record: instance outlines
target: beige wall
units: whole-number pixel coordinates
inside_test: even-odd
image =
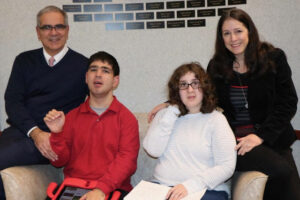
[[[68,44],[72,48],[88,56],[97,51],[104,50],[113,54],[119,61],[121,68],[121,83],[116,93],[119,99],[134,112],[147,112],[155,105],[166,99],[166,83],[174,68],[185,62],[199,61],[205,68],[213,52],[215,32],[218,17],[207,18],[206,27],[198,28],[151,30],[109,31],[105,31],[103,23],[97,22],[92,23],[80,22],[74,23],[70,14],[70,34]],[[6,115],[4,109],[4,93],[15,56],[23,51],[40,47],[35,31],[35,14],[43,7],[51,3],[60,7],[64,4],[71,4],[72,0],[28,0],[24,1],[14,0],[0,0],[0,23],[1,27],[0,38],[0,129],[6,128]],[[300,49],[299,25],[300,17],[300,0],[272,0],[268,1],[256,0],[248,0],[246,5],[236,6],[247,11],[252,17],[257,26],[262,39],[266,40],[283,49],[286,53],[293,72],[293,78],[299,95],[300,93],[300,82],[297,77],[299,77]],[[300,111],[298,111],[293,121],[294,127],[300,130]],[[149,2],[154,0],[129,0],[126,2]],[[115,0],[112,3],[125,1]],[[298,150],[297,156],[299,157],[300,151]]]

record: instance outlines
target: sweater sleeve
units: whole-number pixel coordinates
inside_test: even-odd
[[[273,57],[276,68],[276,76],[274,104],[272,111],[268,115],[265,121],[261,125],[257,131],[257,133],[263,140],[269,144],[274,144],[280,135],[285,133],[286,125],[289,124],[296,112],[298,99],[293,81],[292,80],[292,73],[286,57],[283,51],[278,49]]]
[[[139,140],[138,123],[135,117],[130,113],[130,115],[127,113],[122,113],[120,120],[120,127],[121,135],[119,143],[119,148],[115,156],[115,159],[110,163],[108,168],[106,172],[98,181],[97,188],[101,189],[105,194],[107,194],[120,187],[123,182],[127,179],[130,179],[130,176],[136,171],[137,165],[137,158],[139,150],[140,145]]]
[[[205,189],[211,190],[220,184],[224,183],[228,179],[233,175],[236,163],[236,152],[234,149],[236,142],[232,131],[225,117],[220,113],[219,113],[210,124],[211,145],[212,151],[213,162],[214,162],[213,166],[207,168],[196,176],[183,182],[183,184],[187,189],[189,194]]]
[[[24,77],[26,73],[23,71],[24,67],[23,68],[24,62],[23,64],[20,54],[15,60],[5,93],[5,106],[8,117],[8,123],[18,128],[25,134],[32,128],[37,125],[37,124],[26,107],[25,105],[26,97],[26,90],[25,77]]]
[[[169,140],[171,134],[175,123],[180,113],[179,109],[175,106],[168,106],[167,108],[163,109],[157,113],[148,130],[143,142],[143,146],[145,149],[151,156],[156,157],[160,157],[164,152]]]

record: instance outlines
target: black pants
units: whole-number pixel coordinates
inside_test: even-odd
[[[49,160],[42,156],[38,149],[36,148],[34,143],[32,139],[27,137],[24,133],[20,132],[18,128],[10,127],[3,131],[0,137],[0,170],[6,169],[6,168],[14,166],[26,165],[39,164],[48,164]],[[2,178],[0,178],[0,200],[5,200],[5,195],[3,185]]]
[[[223,191],[210,190],[206,190],[205,194],[204,195],[200,200],[228,200],[228,196],[227,192]]]
[[[266,186],[264,196],[264,200],[300,200],[300,180],[295,163],[292,155],[292,151],[290,148],[282,150],[274,150],[269,147],[265,145],[259,145],[243,156],[238,156],[237,160],[237,164],[236,171],[249,171],[253,170],[262,172],[269,176]]]

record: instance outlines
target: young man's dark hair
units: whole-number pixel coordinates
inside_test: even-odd
[[[111,65],[113,70],[114,76],[118,76],[120,72],[119,65],[115,57],[108,53],[104,51],[100,51],[92,55],[89,59],[88,66],[89,66],[95,61],[99,60],[103,62],[106,62]]]

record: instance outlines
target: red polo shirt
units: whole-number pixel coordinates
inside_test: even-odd
[[[107,110],[99,116],[89,107],[89,98],[82,104],[67,114],[64,126],[63,131],[59,133],[52,133],[50,137],[50,143],[53,150],[58,156],[58,160],[51,163],[57,167],[64,167],[64,172],[65,178],[70,177],[80,178],[86,180],[98,180],[97,187],[107,194],[117,189],[122,189],[128,191],[132,189],[130,182],[131,175],[135,172],[137,165],[137,159],[139,148],[139,141],[138,124],[136,119],[132,113],[114,97],[113,101]]]

